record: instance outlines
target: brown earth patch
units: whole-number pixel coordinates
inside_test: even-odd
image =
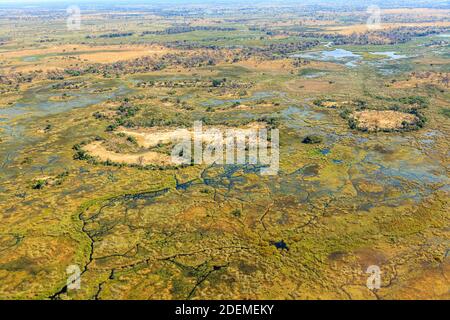
[[[278,71],[289,71],[294,69],[292,64],[292,60],[288,59],[273,60],[263,60],[255,58],[251,58],[236,64],[250,69],[255,69],[268,72],[273,71],[271,72]]]
[[[114,163],[145,166],[150,165],[169,166],[175,164],[170,155],[156,151],[148,150],[135,153],[121,153],[115,152],[109,142],[98,141],[94,141],[82,147],[90,156],[94,157],[104,162],[110,161]],[[120,127],[118,132],[134,138],[138,146],[147,149],[154,148],[163,145],[169,145],[187,138],[193,141],[194,133],[192,129],[182,129],[161,127],[130,129]],[[240,128],[232,128],[224,126],[211,127],[203,126],[202,133],[198,135],[197,139],[201,139],[202,143],[211,143],[217,140],[217,133],[224,135],[227,129],[246,130],[252,129],[254,130],[267,127],[264,123],[254,122]],[[212,129],[217,129],[217,132],[207,131]],[[258,137],[253,138],[258,140]]]
[[[404,124],[413,125],[419,120],[417,116],[410,114],[396,111],[388,110],[383,111],[373,110],[366,110],[364,111],[360,111],[354,112],[351,116],[356,123],[356,127],[359,129],[372,132],[372,131],[385,130],[395,130],[404,128]]]
[[[151,164],[164,166],[172,164],[171,157],[167,155],[158,152],[152,151],[148,151],[134,154],[118,153],[108,150],[103,146],[101,141],[95,141],[83,147],[84,150],[90,154],[90,155],[99,159],[102,161],[111,161],[115,163],[127,164],[142,165],[147,165]]]
[[[422,72],[414,72],[405,80],[393,82],[390,86],[397,89],[406,88],[417,88],[422,87],[428,85],[435,85],[444,88],[448,88],[450,83],[449,78],[450,80],[450,73]]]
[[[450,26],[450,22],[446,21],[439,22],[421,22],[399,23],[380,23],[380,30],[384,30],[393,29],[401,27],[446,27]],[[356,33],[364,33],[370,31],[368,25],[369,24],[358,24],[360,25],[340,26],[335,26],[327,28],[325,32],[333,32],[344,35],[350,35]]]
[[[187,133],[192,139],[193,135],[192,129],[181,130],[172,128],[158,127],[154,127],[152,128],[143,128],[135,129],[119,128],[118,132],[134,137],[139,145],[145,148],[149,148],[157,146],[159,144],[165,144],[186,138]],[[213,127],[203,126],[203,132],[200,139],[207,143],[215,140],[215,136],[206,132],[207,130],[216,129],[222,131],[233,128],[222,126],[217,126]],[[261,129],[266,127],[264,123],[256,122],[248,124],[244,127],[234,129]]]

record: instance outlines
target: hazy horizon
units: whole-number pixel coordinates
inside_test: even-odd
[[[314,5],[326,4],[347,5],[378,5],[383,6],[398,5],[402,6],[415,5],[439,5],[450,6],[449,1],[441,0],[375,0],[371,1],[363,0],[289,0],[285,1],[281,0],[256,0],[252,1],[232,0],[215,1],[211,0],[122,0],[118,1],[106,0],[33,0],[0,0],[0,5],[14,5],[18,6],[23,5],[42,5],[59,3],[57,4],[68,4],[72,5],[81,4],[89,4],[93,5],[98,4],[123,5],[129,4],[132,5],[147,5],[156,4],[160,5],[167,4],[218,4],[241,3],[245,5],[258,4],[268,4],[272,3],[283,4],[291,4]]]

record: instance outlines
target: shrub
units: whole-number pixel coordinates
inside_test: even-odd
[[[241,217],[241,211],[240,209],[236,209],[232,211],[231,214],[236,217]]]
[[[323,140],[323,138],[319,136],[315,135],[308,135],[310,136],[306,136],[303,140],[302,143],[309,144],[318,144],[322,142]]]
[[[137,142],[136,138],[132,137],[133,136],[129,136],[127,137],[127,141],[129,141],[131,143],[136,145],[137,143]]]
[[[40,190],[43,189],[46,184],[47,186],[47,184],[46,180],[40,180],[42,179],[35,181],[33,185],[32,184],[32,189],[36,190]]]
[[[84,150],[80,149],[76,151],[73,157],[74,160],[88,160],[90,157]]]

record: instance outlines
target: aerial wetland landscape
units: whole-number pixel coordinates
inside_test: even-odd
[[[338,299],[450,299],[449,139],[450,129],[450,7],[447,1],[397,1],[379,3],[372,7],[364,1],[238,2],[161,2],[143,1],[132,4],[97,3],[39,4],[0,3],[0,299],[194,299]],[[278,152],[276,174],[266,174],[267,163],[256,161],[173,163],[173,151],[180,139],[196,134],[196,123],[206,130],[268,131],[269,135],[248,139],[247,152],[254,144],[267,145],[271,156]],[[379,286],[367,285],[373,267],[379,271]],[[200,137],[200,148],[215,139],[206,131]]]

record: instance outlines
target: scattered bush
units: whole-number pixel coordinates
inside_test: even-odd
[[[47,181],[45,180],[40,179],[40,180],[35,181],[32,186],[32,189],[36,190],[40,190],[44,188],[47,184]]]
[[[307,144],[318,144],[322,143],[323,139],[322,137],[315,135],[310,135],[308,136],[307,136],[303,139],[302,143]]]

